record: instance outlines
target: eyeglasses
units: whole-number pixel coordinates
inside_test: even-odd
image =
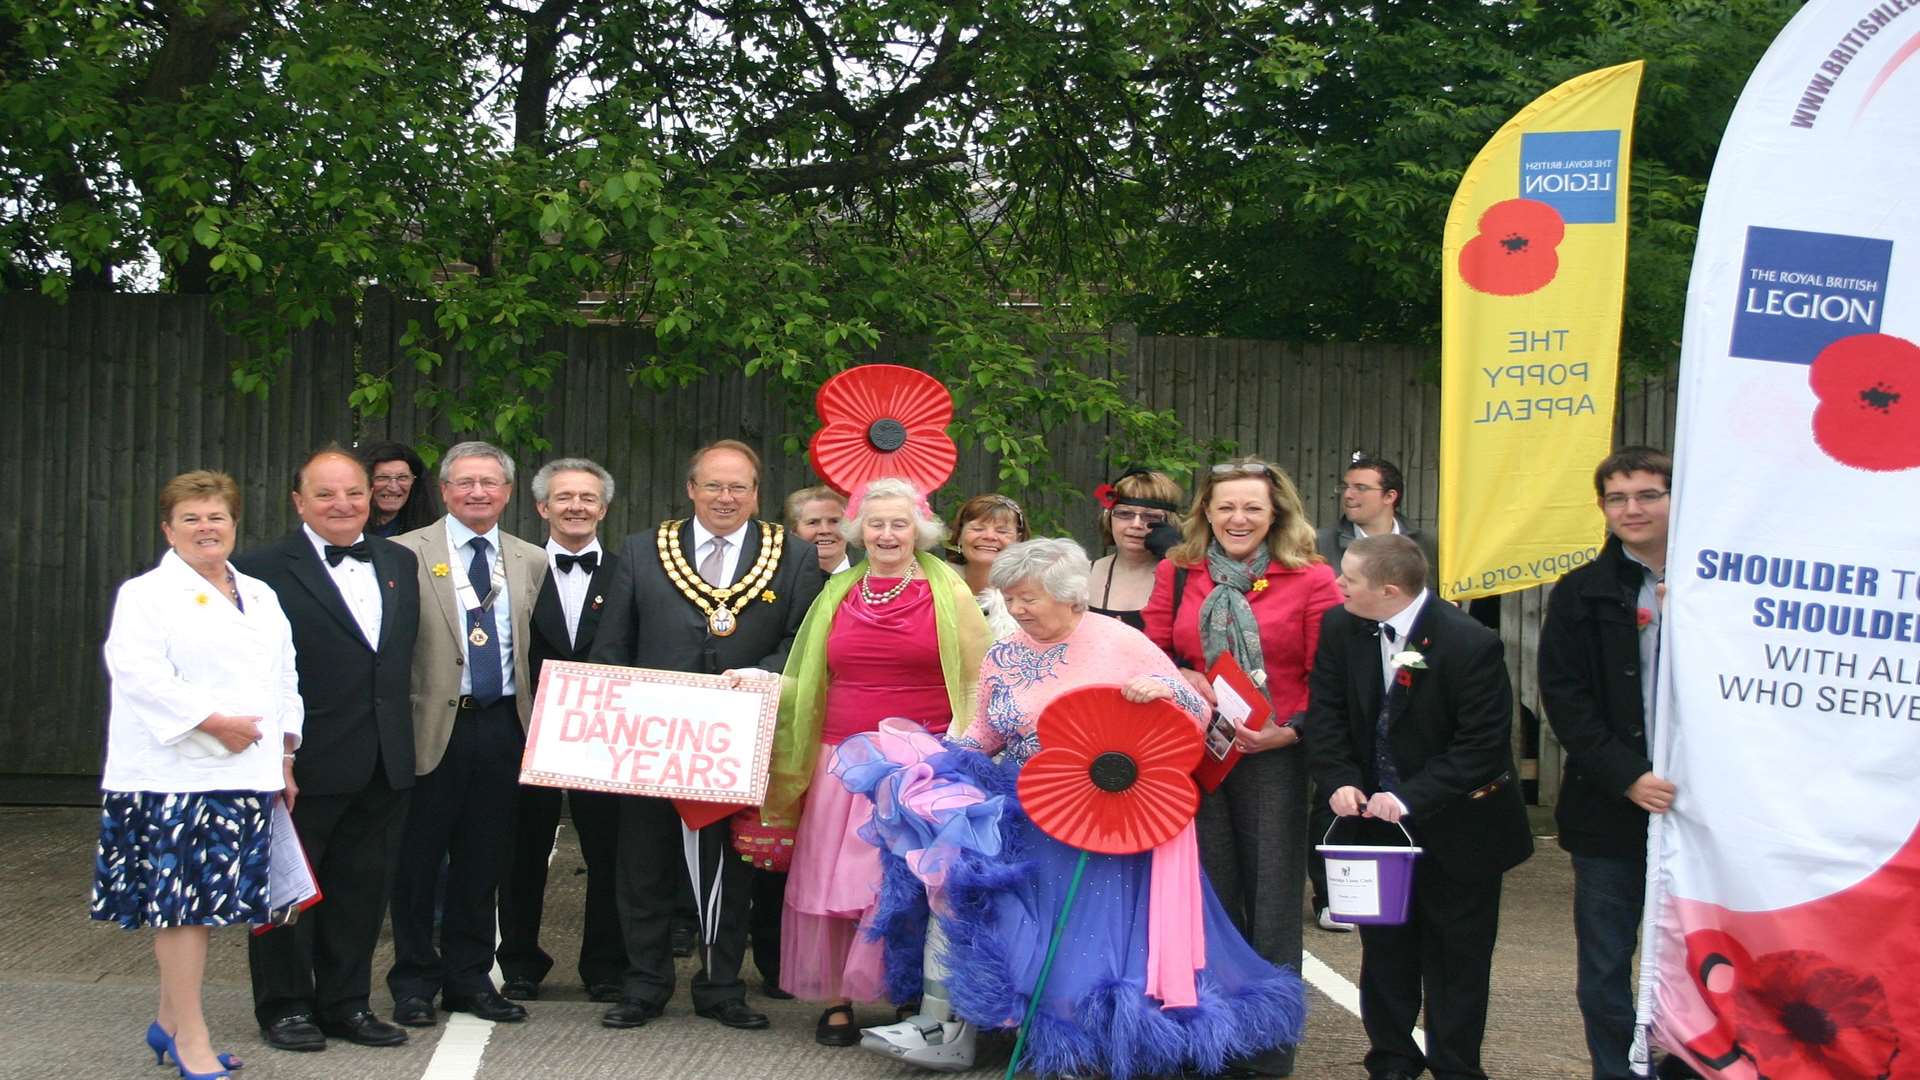
[[[1604,496],[1601,501],[1609,509],[1622,509],[1632,503],[1644,506],[1652,506],[1669,496],[1670,492],[1665,490],[1647,490],[1634,493],[1611,493]]]
[[[1342,486],[1341,491],[1344,493],[1348,492],[1362,494],[1381,491],[1384,489],[1377,485],[1361,484],[1349,483]]]
[[[696,485],[697,490],[709,497],[717,497],[723,494],[742,499],[753,491],[753,487],[745,484],[722,484],[715,482],[704,482]]]
[[[1266,464],[1258,462],[1229,462],[1212,465],[1211,472],[1215,478],[1238,476],[1263,476],[1277,484],[1280,480],[1280,476],[1274,468]]]
[[[459,492],[471,492],[477,490],[490,494],[508,487],[507,482],[496,478],[478,478],[469,477],[447,482],[447,486]]]
[[[410,473],[393,475],[384,475],[376,474],[371,477],[371,484],[375,487],[389,486],[394,487],[409,487],[414,483],[415,477]]]
[[[1124,524],[1138,522],[1150,525],[1164,523],[1169,519],[1165,511],[1120,507],[1110,511],[1112,521],[1119,524]]]

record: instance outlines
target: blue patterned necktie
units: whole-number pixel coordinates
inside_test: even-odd
[[[467,656],[473,697],[479,706],[489,706],[501,700],[503,683],[500,651],[492,604],[469,611],[469,636],[467,642]],[[488,554],[490,545],[484,537],[475,537],[468,543],[474,553],[468,571],[469,581],[477,599],[484,601],[492,589],[492,577]],[[484,643],[476,643],[473,636],[475,629],[484,636]]]
[[[1389,679],[1382,700],[1375,727],[1374,762],[1380,788],[1397,796],[1400,783],[1400,778],[1393,757],[1389,731],[1389,721],[1395,694],[1398,689],[1397,680]],[[1389,623],[1381,622],[1380,632],[1390,644],[1397,639],[1396,631]]]

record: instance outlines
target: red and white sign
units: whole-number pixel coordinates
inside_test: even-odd
[[[738,805],[758,805],[764,797],[779,696],[778,677],[743,678],[736,689],[722,676],[551,660],[543,665],[519,780],[528,784]]]

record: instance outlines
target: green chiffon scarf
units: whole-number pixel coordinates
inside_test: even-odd
[[[782,678],[778,722],[772,747],[768,787],[761,813],[767,826],[794,828],[820,755],[826,689],[829,675],[825,645],[839,607],[859,583],[868,566],[866,560],[830,578],[802,622]],[[972,719],[979,671],[989,639],[986,623],[964,579],[939,558],[921,551],[915,559],[931,590],[942,672],[952,713],[948,736],[961,735]]]

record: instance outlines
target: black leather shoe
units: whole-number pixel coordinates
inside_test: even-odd
[[[396,1000],[392,1015],[395,1023],[407,1027],[423,1028],[435,1026],[437,1022],[436,1010],[428,998],[416,996],[408,996]]]
[[[511,977],[504,980],[500,992],[501,996],[513,1001],[529,1001],[538,1000],[540,991],[538,982],[524,977]]]
[[[490,989],[471,995],[451,995],[443,993],[442,1004],[450,1012],[467,1012],[480,1019],[496,1022],[520,1022],[527,1019],[528,1013],[524,1007],[503,997]]]
[[[404,1044],[408,1039],[407,1033],[402,1028],[383,1020],[371,1011],[362,1010],[338,1021],[320,1021],[319,1028],[326,1036],[344,1039],[357,1045],[372,1047],[384,1047]]]
[[[620,1002],[622,997],[622,986],[618,983],[595,983],[586,987],[589,1002],[610,1004]]]
[[[727,1027],[745,1030],[757,1030],[771,1027],[767,1016],[750,1008],[741,1000],[728,1000],[708,1008],[695,1010],[697,1016],[714,1020]]]
[[[794,1000],[795,996],[773,983],[765,983],[762,992],[765,997],[775,1000]]]
[[[300,1052],[324,1051],[326,1044],[325,1037],[320,1027],[316,1026],[311,1015],[298,1013],[280,1019],[262,1029],[263,1040],[276,1049]]]
[[[693,955],[697,944],[698,936],[695,927],[682,925],[674,927],[671,932],[671,946],[673,955],[677,958],[687,958]]]
[[[605,1027],[619,1029],[638,1028],[659,1017],[663,1011],[662,1006],[654,1003],[635,1001],[622,1001],[604,1012],[600,1023]]]
[[[834,1005],[824,1011],[817,1022],[815,1038],[817,1044],[832,1047],[850,1047],[860,1043],[864,1035],[855,1024],[851,1007],[846,1005]],[[845,1023],[835,1024],[830,1022],[835,1016],[845,1016]]]

